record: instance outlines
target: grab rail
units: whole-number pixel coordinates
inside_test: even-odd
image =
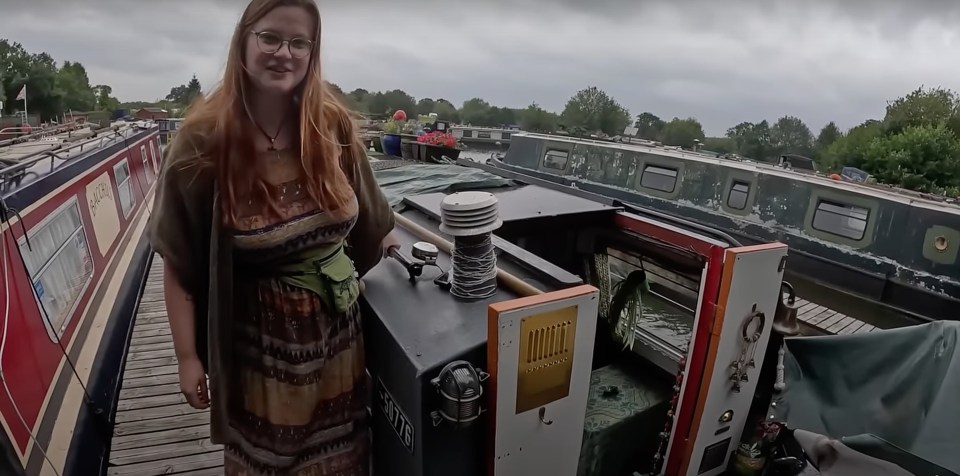
[[[5,164],[10,164],[0,169],[0,192],[5,192],[16,182],[24,176],[28,170],[45,160],[50,160],[50,173],[57,169],[56,159],[66,162],[76,157],[65,157],[64,153],[78,149],[81,154],[84,148],[92,146],[92,150],[98,150],[124,139],[133,133],[135,124],[111,126],[92,131],[99,136],[64,146],[62,142],[51,150],[42,150],[29,155],[13,163],[0,161],[0,165]],[[107,135],[98,135],[103,133]]]

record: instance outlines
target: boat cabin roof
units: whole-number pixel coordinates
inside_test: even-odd
[[[621,208],[579,197],[575,195],[532,185],[494,188],[482,190],[492,193],[498,200],[498,214],[505,224],[534,220],[552,217],[562,217],[581,218],[592,215],[607,215]],[[405,197],[404,202],[421,210],[436,220],[440,220],[441,202],[449,194],[440,192]]]
[[[836,180],[808,172],[801,172],[751,160],[737,160],[723,159],[700,152],[689,151],[674,147],[660,147],[636,143],[621,143],[526,132],[517,132],[512,138],[524,137],[557,143],[582,144],[635,152],[652,154],[706,164],[732,168],[749,172],[780,176],[838,190],[856,193],[927,209],[953,214],[960,215],[960,205],[946,201],[922,197],[920,193],[896,188],[891,186],[855,183]]]
[[[155,126],[131,123],[127,126],[121,125],[99,131],[85,130],[91,133],[87,138],[71,141],[65,137],[55,136],[0,147],[0,197],[6,198],[12,196],[45,179],[106,149],[117,147],[117,151],[134,136]]]

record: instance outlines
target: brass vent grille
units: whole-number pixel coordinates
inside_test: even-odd
[[[520,350],[519,354],[516,413],[520,413],[536,408],[565,397],[569,394],[577,321],[577,306],[570,307],[522,318],[520,329]]]

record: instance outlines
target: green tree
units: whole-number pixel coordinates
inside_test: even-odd
[[[770,130],[770,139],[772,150],[772,154],[774,158],[778,157],[783,154],[796,154],[806,156],[812,155],[813,149],[813,137],[811,132],[802,120],[793,116],[784,116],[779,119]]]
[[[103,111],[113,111],[119,108],[120,104],[118,100],[111,96],[112,92],[112,88],[107,85],[98,85],[93,87],[93,90],[96,97],[96,109]]]
[[[422,98],[417,102],[415,112],[420,115],[428,115],[435,112],[436,103],[433,99],[429,98]]]
[[[463,103],[459,111],[461,120],[467,124],[481,126],[486,124],[489,117],[488,115],[491,105],[486,101],[479,98],[471,98]]]
[[[951,90],[940,88],[925,89],[921,87],[907,95],[888,103],[883,123],[883,128],[886,135],[896,134],[912,126],[932,125],[930,126],[945,125],[955,134],[960,135],[960,98]]]
[[[58,70],[55,60],[47,53],[31,54],[24,49],[21,44],[0,38],[0,74],[5,112],[9,114],[23,109],[23,102],[15,99],[23,87],[27,86],[27,108],[30,115],[37,114],[44,120],[59,117],[63,111],[63,93],[57,84]]]
[[[704,143],[703,147],[704,151],[714,152],[718,154],[726,154],[737,153],[737,146],[736,141],[728,137],[706,137],[703,142]]]
[[[818,156],[821,156],[827,148],[843,136],[843,134],[835,123],[832,121],[824,126],[821,130],[815,142],[815,146]]]
[[[165,99],[175,104],[186,107],[193,103],[194,100],[202,95],[202,90],[201,85],[195,74],[187,84],[182,85],[171,88],[170,92]]]
[[[729,129],[726,135],[736,143],[738,154],[746,158],[763,161],[770,160],[772,155],[770,126],[766,120],[757,123],[743,122]]]
[[[862,168],[876,177],[878,181],[924,192],[933,192],[939,189],[960,187],[960,143],[952,131],[945,125],[931,125],[909,126],[900,133],[875,139],[868,146]]]
[[[416,110],[416,103],[414,98],[402,90],[396,89],[385,92],[378,92],[371,95],[368,103],[369,107],[368,112],[379,115],[389,115],[398,110],[402,110],[406,112],[408,117],[412,117]]]
[[[534,102],[520,113],[520,124],[522,129],[528,131],[549,133],[557,130],[559,117],[555,114],[545,110]]]
[[[873,120],[869,120],[851,129],[843,136],[834,141],[824,152],[820,162],[821,170],[828,171],[838,171],[844,166],[849,166],[861,168],[866,161],[869,147],[874,140],[882,136],[883,126],[881,122]]]
[[[369,104],[369,98],[370,94],[366,89],[358,88],[347,94],[349,104],[357,111],[363,113],[370,113]]]
[[[505,107],[502,108],[494,106],[489,108],[482,121],[479,125],[490,127],[507,127],[516,123],[516,115],[513,109]]]
[[[687,118],[685,119],[675,118],[664,125],[661,135],[661,140],[665,145],[678,146],[688,149],[692,149],[698,143],[702,143],[705,138],[702,126],[696,118]]]
[[[662,137],[662,132],[666,124],[661,118],[649,112],[644,112],[636,116],[634,125],[638,130],[637,137],[644,139],[656,141],[660,141]]]
[[[621,134],[626,126],[630,124],[630,112],[606,93],[594,86],[578,91],[571,99],[569,99],[561,115],[562,121],[567,128],[585,130],[590,133],[601,132],[611,135]]]
[[[63,106],[65,110],[81,112],[91,111],[95,109],[97,105],[97,100],[95,92],[89,83],[89,79],[85,69],[82,64],[78,63],[66,61],[57,73],[57,87],[63,98]]]
[[[448,121],[459,122],[460,120],[460,114],[456,107],[448,100],[440,98],[435,101],[433,112],[437,113],[439,119]]]

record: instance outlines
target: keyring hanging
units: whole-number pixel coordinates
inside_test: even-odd
[[[762,335],[765,325],[765,314],[759,310],[758,312],[755,307],[747,317],[742,326],[741,331],[742,338],[744,342],[754,343],[758,341]],[[748,337],[748,329],[751,323],[752,323],[759,318],[759,324],[753,335]]]

